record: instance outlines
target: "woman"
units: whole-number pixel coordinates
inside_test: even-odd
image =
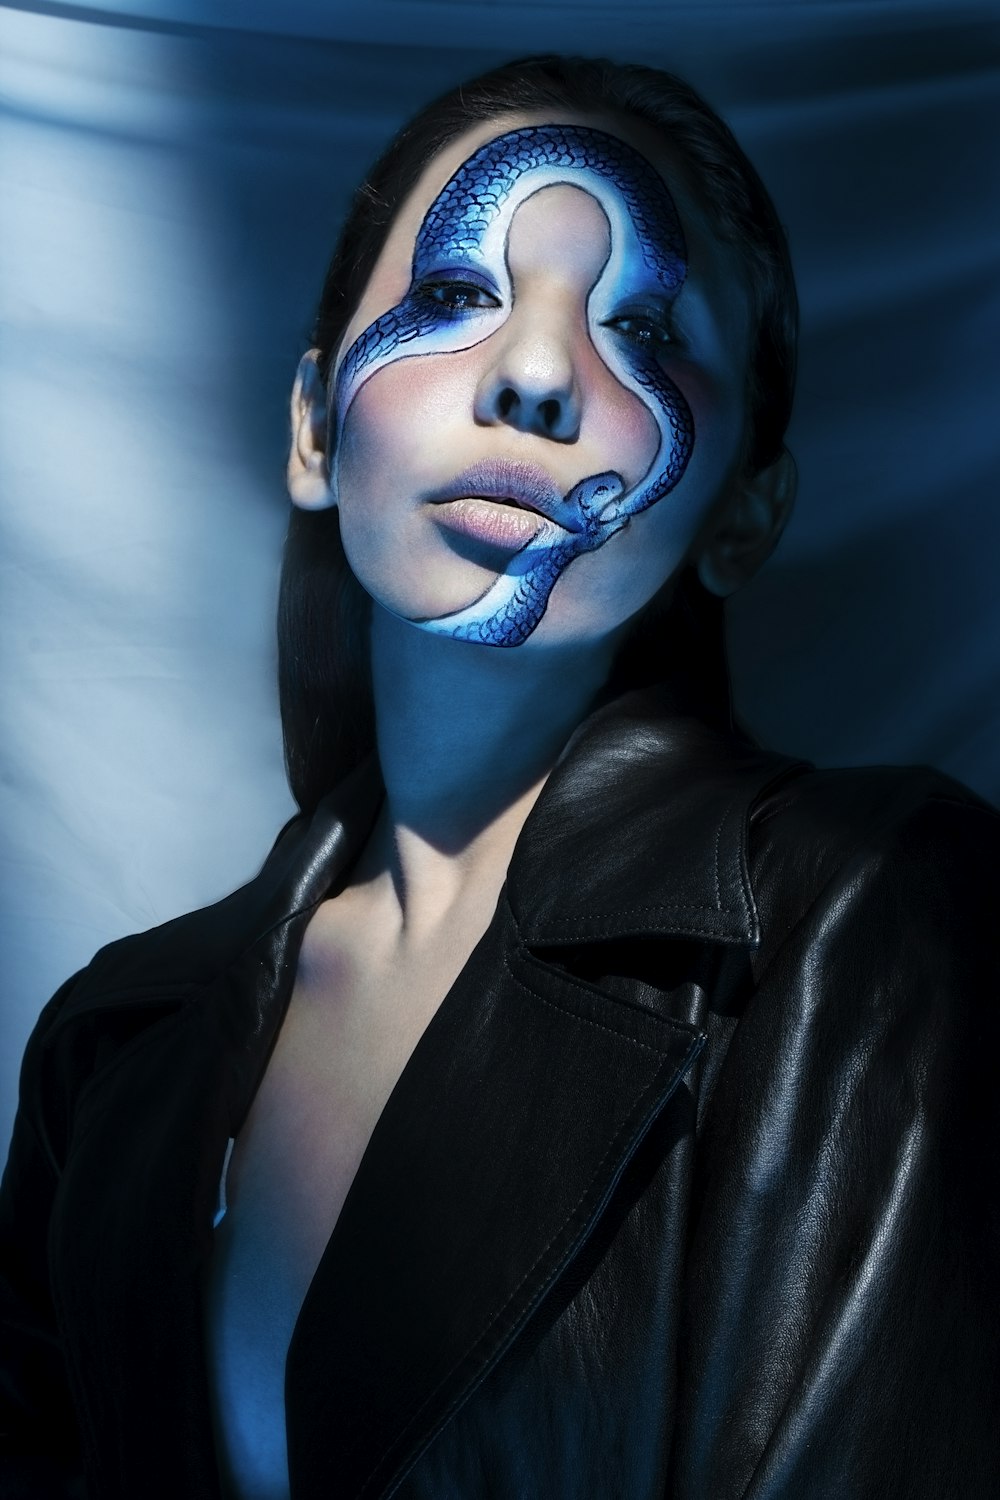
[[[928,771],[820,772],[758,749],[731,723],[720,602],[766,559],[791,507],[795,470],[782,442],[791,400],[795,302],[784,239],[761,183],[724,126],[686,86],[664,74],[592,61],[540,57],[504,66],[428,107],[390,146],[349,215],[292,397],[291,520],[281,609],[282,701],[291,783],[301,806],[255,880],[223,903],[107,948],[47,1006],[29,1045],[2,1204],[7,1492],[115,1497],[698,1497],[986,1496],[997,1474],[992,1281],[997,1212],[980,1172],[996,1139],[992,1064],[997,818],[962,788]]]

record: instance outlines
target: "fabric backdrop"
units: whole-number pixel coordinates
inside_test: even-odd
[[[273,611],[286,507],[283,477],[287,393],[346,196],[394,128],[424,100],[475,70],[530,50],[573,50],[651,62],[685,74],[731,122],[770,186],[791,236],[804,310],[800,392],[790,440],[802,475],[798,512],[775,558],[731,610],[734,671],[740,712],[766,742],[824,763],[931,762],[1000,800],[998,448],[1000,26],[996,6],[856,0],[678,4],[668,0],[550,0],[544,4],[299,0],[106,0],[105,4],[0,5],[0,320],[4,701],[1,745],[4,853],[0,1141],[7,1138],[22,1042],[47,995],[105,941],[219,897],[254,873],[292,805],[283,778],[274,685]]]

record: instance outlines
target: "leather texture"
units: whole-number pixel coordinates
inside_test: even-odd
[[[1000,1483],[997,1194],[998,814],[954,782],[926,770],[816,771],[678,714],[653,690],[612,702],[579,729],[525,824],[492,922],[416,1048],[382,1114],[299,1316],[286,1365],[286,1405],[292,1500],[598,1500],[992,1500]],[[219,1500],[202,1340],[200,1291],[226,1143],[246,1115],[288,1002],[301,935],[315,906],[342,882],[377,810],[381,784],[371,764],[283,831],[258,877],[222,903],[107,947],[46,1006],[26,1051],[19,1114],[0,1198],[3,1335],[1,1492],[14,1496]]]

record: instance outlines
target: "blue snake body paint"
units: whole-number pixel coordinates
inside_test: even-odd
[[[678,482],[688,462],[694,439],[692,415],[681,393],[649,350],[612,332],[610,324],[638,291],[671,301],[681,289],[686,272],[686,249],[676,209],[662,178],[639,153],[618,138],[588,127],[550,125],[519,128],[488,142],[461,165],[429,208],[416,237],[410,286],[402,301],[365,329],[346,352],[336,376],[336,406],[340,427],[360,386],[390,361],[419,354],[458,352],[479,343],[504,322],[514,301],[505,251],[512,218],[520,204],[546,185],[579,185],[601,204],[611,227],[611,253],[587,300],[589,335],[617,379],[646,403],[661,434],[657,455],[641,482],[627,490],[621,475],[611,472],[586,477],[566,497],[567,512],[575,518],[572,532],[548,519],[477,601],[455,613],[417,623],[437,633],[499,646],[519,645],[536,629],[560,574],[575,557],[601,546],[635,515],[662,499]],[[427,296],[426,286],[450,278],[480,282],[498,304],[456,311]]]

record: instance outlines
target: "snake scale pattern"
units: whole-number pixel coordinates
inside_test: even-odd
[[[674,203],[660,175],[629,144],[598,130],[569,124],[518,128],[486,143],[458,168],[429,208],[415,240],[411,284],[402,301],[377,319],[350,345],[336,376],[336,405],[341,426],[357,389],[375,371],[394,358],[468,348],[483,339],[482,321],[444,307],[421,292],[428,277],[480,268],[512,298],[506,264],[506,238],[514,211],[527,196],[549,184],[579,185],[600,201],[612,223],[612,243],[620,243],[617,268],[641,261],[642,271],[670,300],[678,294],[686,273],[686,246]],[[565,498],[576,510],[580,529],[571,532],[549,520],[476,601],[456,613],[419,623],[440,633],[495,646],[519,645],[540,622],[557,579],[575,557],[601,546],[635,515],[661,500],[679,482],[695,441],[693,422],[687,403],[652,353],[636,342],[614,352],[613,372],[644,401],[657,422],[661,440],[656,458],[641,483],[626,492],[621,476],[612,472],[587,477]]]

